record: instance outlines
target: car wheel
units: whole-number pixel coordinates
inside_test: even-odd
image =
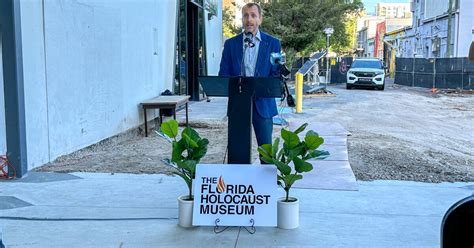
[[[381,87],[380,85],[378,89],[382,91],[384,90],[384,88],[385,84],[384,83]]]
[[[346,89],[350,90],[351,88],[352,90],[352,85],[346,84]]]

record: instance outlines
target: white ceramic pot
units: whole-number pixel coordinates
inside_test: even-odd
[[[179,203],[178,210],[179,210],[178,217],[179,222],[178,223],[179,226],[186,228],[192,227],[193,211],[193,200],[187,200],[189,196],[190,195],[183,195],[179,197],[178,198],[178,205]]]
[[[277,225],[279,228],[286,229],[293,229],[298,227],[299,225],[299,201],[297,198],[289,197],[290,202],[284,202],[285,198],[286,197],[283,197],[278,199],[277,204]]]

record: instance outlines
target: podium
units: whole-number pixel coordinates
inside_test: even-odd
[[[253,101],[254,97],[269,98],[281,97],[283,86],[279,77],[229,77],[207,76],[199,76],[198,80],[207,96],[228,96],[228,164],[251,164],[252,130],[252,119]]]

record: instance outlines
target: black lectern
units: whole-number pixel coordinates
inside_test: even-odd
[[[256,97],[268,98],[281,97],[282,93],[282,83],[280,78],[276,78],[269,77],[265,78],[259,77],[228,77],[206,76],[199,76],[198,79],[202,86],[207,96],[228,96],[228,164],[251,164],[252,111],[253,105],[253,98]]]
[[[442,221],[441,230],[441,247],[445,248],[456,247],[474,247],[474,194],[457,202],[450,207],[446,213]]]

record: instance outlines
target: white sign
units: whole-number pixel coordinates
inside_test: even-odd
[[[253,218],[254,226],[276,226],[277,222],[276,218],[277,204],[277,174],[275,165],[242,165],[220,164],[197,164],[196,173],[194,187],[193,226],[214,226],[219,218],[218,226],[252,226],[251,221]]]

